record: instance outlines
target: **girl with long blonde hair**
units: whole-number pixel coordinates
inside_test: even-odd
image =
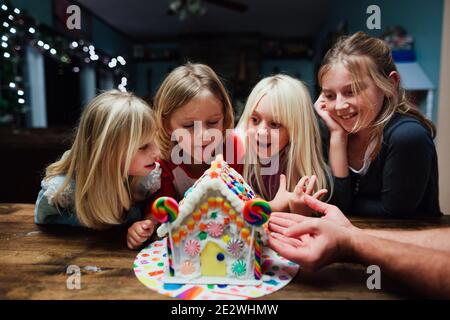
[[[154,141],[156,127],[152,110],[144,101],[130,93],[113,90],[102,93],[92,100],[83,111],[72,147],[57,161],[47,167],[36,204],[35,219],[36,224],[66,224],[97,229],[104,229],[110,226],[142,220],[142,214],[135,206],[139,201],[143,200],[160,187],[160,169],[156,162],[159,150]],[[128,233],[128,247],[134,248],[140,245],[154,231],[153,221],[145,220],[134,223]]]
[[[306,206],[302,204],[302,194],[306,193],[317,198],[322,197],[330,187],[328,170],[322,154],[322,148],[318,122],[314,113],[313,105],[307,88],[302,82],[287,75],[278,74],[261,80],[254,88],[250,94],[237,128],[246,138],[244,143],[246,151],[243,172],[244,177],[261,196],[270,201],[273,211],[289,211],[306,215],[311,213]]]
[[[318,113],[325,123],[329,131],[329,163],[334,176],[335,192],[331,201],[342,209],[345,213],[376,216],[395,216],[402,217],[416,215],[440,215],[438,195],[438,177],[437,156],[433,140],[437,131],[431,121],[425,118],[417,108],[408,101],[404,90],[400,84],[400,78],[389,47],[384,41],[359,32],[353,35],[341,38],[327,53],[318,74],[318,80],[323,91],[315,105]]]

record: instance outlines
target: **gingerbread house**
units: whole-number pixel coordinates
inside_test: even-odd
[[[224,161],[222,156],[217,156],[208,169],[185,194],[179,204],[172,198],[164,197],[157,199],[152,207],[152,212],[157,219],[164,222],[157,230],[158,236],[163,237],[167,235],[167,245],[168,267],[165,273],[164,282],[171,283],[222,284],[256,285],[261,283],[261,272],[263,243],[266,233],[267,220],[270,213],[270,206],[265,200],[255,198],[254,192],[241,175],[232,168]]]

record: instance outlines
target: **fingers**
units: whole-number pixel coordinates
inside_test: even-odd
[[[269,224],[269,229],[271,232],[275,232],[280,234],[284,234],[287,230],[289,227],[290,226],[285,226],[271,222]]]
[[[146,237],[146,238],[150,237],[153,232],[154,227],[153,222],[149,220],[142,221],[144,222],[139,223],[136,229],[137,234],[141,237]]]
[[[307,206],[315,211],[320,212],[318,213],[326,214],[326,211],[332,206],[319,200],[315,199],[315,198],[308,195],[304,195],[304,200]]]
[[[308,184],[307,184],[305,193],[308,195],[311,195],[313,193],[314,187],[317,181],[317,177],[316,175],[312,175],[309,180]]]
[[[282,234],[288,237],[300,237],[307,234],[315,234],[317,231],[317,224],[319,219],[311,218],[306,218],[305,216],[305,221],[294,225],[285,230],[286,231]]]
[[[296,194],[300,196],[301,195],[302,195],[305,190],[305,185],[307,182],[309,178],[308,176],[305,176],[301,178],[297,184],[294,191],[295,191]]]
[[[318,191],[313,195],[313,198],[320,200],[322,197],[328,193],[328,190],[326,189],[322,189]]]
[[[280,241],[290,245],[296,248],[299,247],[304,247],[305,245],[301,240],[294,238],[287,237],[275,232],[274,232],[270,235],[274,238]]]
[[[302,215],[290,213],[280,212],[272,212],[270,216],[270,220],[271,222],[276,218],[285,220],[290,222],[290,224],[291,226],[293,222],[298,223],[304,221],[304,217]]]
[[[269,238],[269,246],[278,253],[285,258],[292,261],[298,261],[297,256],[300,255],[297,251],[299,251],[297,249],[288,243],[283,242],[276,238],[276,236],[271,234]]]
[[[280,175],[280,180],[279,191],[282,190],[286,190],[287,183],[286,176],[283,174]]]

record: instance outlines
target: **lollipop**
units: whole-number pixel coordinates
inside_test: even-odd
[[[176,200],[170,197],[160,197],[153,203],[152,208],[152,213],[155,218],[162,223],[171,222],[175,221],[178,215],[178,204]]]
[[[271,210],[269,203],[267,201],[260,199],[257,198],[247,201],[243,209],[243,216],[246,221],[250,224],[255,226],[259,226],[263,224],[268,220]]]

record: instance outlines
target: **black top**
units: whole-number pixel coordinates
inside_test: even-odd
[[[365,216],[388,216],[393,217],[436,216],[442,215],[439,204],[438,175],[438,166],[436,149],[429,129],[417,119],[407,115],[395,114],[385,127],[383,133],[383,143],[380,151],[372,163],[365,175],[360,175],[349,170],[349,176],[345,178],[334,177],[334,191],[330,203],[337,205],[344,213]],[[326,133],[324,139],[326,143],[327,155],[329,140]]]

